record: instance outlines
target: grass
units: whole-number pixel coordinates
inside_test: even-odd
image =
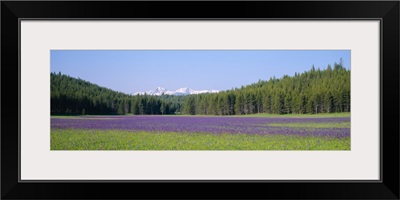
[[[268,114],[262,113],[258,114],[240,115],[232,115],[228,117],[256,117],[277,118],[313,118],[338,117],[350,117],[350,112],[346,112],[348,113],[330,113],[310,114],[285,114],[281,115],[277,114]],[[62,118],[69,119],[67,118],[74,119],[80,118],[83,116],[89,117],[92,116],[99,116],[106,117],[111,115],[80,115],[72,116],[53,115],[51,118]],[[211,117],[220,117],[217,115],[162,115],[164,116],[168,116],[172,117],[177,116],[191,116],[191,117],[195,116],[200,117],[204,116]],[[129,114],[125,116],[134,116],[136,115]],[[121,115],[112,115],[113,116],[123,116]]]
[[[82,117],[83,115],[69,116],[56,115],[52,115],[51,118],[55,118],[68,119],[72,119]]]
[[[114,116],[124,116],[122,115],[64,115],[66,116],[60,115],[52,115],[51,118],[69,119],[115,119]],[[133,116],[132,114],[131,116]]]
[[[350,150],[350,138],[334,138],[326,137],[304,136],[265,135],[227,134],[218,135],[206,133],[185,133],[163,132],[124,131],[122,130],[86,130],[68,129],[64,130],[56,129],[51,129],[51,150]]]
[[[342,117],[350,117],[350,112],[347,112],[343,113],[329,113],[311,114],[281,114],[283,115],[276,114],[270,114],[262,113],[258,114],[242,115],[235,115],[235,117],[261,117],[280,118],[324,118],[329,117],[327,118]]]
[[[288,127],[295,128],[350,128],[350,122],[342,122],[338,123],[275,123],[265,124],[268,126]]]

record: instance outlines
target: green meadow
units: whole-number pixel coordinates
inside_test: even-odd
[[[225,134],[217,135],[206,133],[191,133],[161,132],[155,132],[112,130],[52,130],[51,137],[51,150],[350,150],[350,138],[338,138],[305,136],[264,135],[230,134]]]
[[[340,138],[325,136],[314,136],[275,134],[266,134],[262,135],[256,134],[225,133],[221,134],[215,134],[207,132],[161,131],[120,130],[112,129],[108,130],[69,128],[63,129],[51,128],[51,150],[351,150],[351,142],[350,137],[344,137]],[[308,130],[330,130],[330,128],[339,128],[350,129],[350,122],[319,122],[315,120],[307,123],[291,122],[290,118],[296,119],[301,118],[311,118],[319,119],[341,117],[350,117],[350,113],[341,113],[338,114],[298,115],[273,115],[261,114],[249,115],[247,119],[266,118],[270,119],[283,118],[289,118],[288,123],[269,123],[261,126],[276,128],[288,128],[291,130],[303,129]],[[106,123],[119,121],[119,117],[103,115],[104,116],[53,116],[52,119],[58,119],[67,122],[74,120],[84,124],[87,122]],[[176,119],[194,118],[214,120],[221,119],[219,116],[164,116],[162,117],[173,121]],[[232,119],[238,118],[246,120],[246,116],[222,117]],[[133,118],[130,122],[134,123],[134,116],[125,116],[129,119]]]

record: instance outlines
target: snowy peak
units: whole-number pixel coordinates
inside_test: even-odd
[[[172,92],[166,89],[161,87],[157,87],[156,89],[145,92],[136,92],[132,94],[134,95],[138,95],[136,94],[145,95],[143,94],[152,95],[156,95],[169,94]]]
[[[195,91],[196,93],[196,91],[189,88],[185,88],[187,87],[183,88],[182,88],[175,90],[175,93],[178,94],[184,95],[193,94]]]
[[[167,90],[166,89],[161,87],[157,87],[155,90],[149,91],[154,94],[159,94],[160,93],[161,94],[166,92]]]
[[[168,90],[164,88],[160,87],[157,87],[156,89],[145,92],[136,92],[132,94],[135,95],[142,95],[146,94],[149,95],[153,95],[160,96],[164,94],[165,95],[189,95],[193,94],[210,93],[217,93],[220,91],[218,90],[194,90],[190,88],[184,87],[185,88],[180,88],[174,91]]]

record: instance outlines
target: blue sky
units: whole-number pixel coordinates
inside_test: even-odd
[[[292,75],[296,72],[303,72],[309,70],[313,65],[317,68],[325,69],[328,64],[332,65],[342,58],[344,67],[350,70],[350,50],[250,50],[51,50],[51,72],[60,72],[76,78],[80,78],[95,84],[128,94],[140,91],[146,91],[161,87],[171,90],[187,87],[197,90],[226,90],[257,82],[259,79],[266,80],[273,76],[278,78],[284,75]]]

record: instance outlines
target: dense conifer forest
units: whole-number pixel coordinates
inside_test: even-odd
[[[260,80],[253,84],[217,93],[180,96],[164,95],[160,96],[142,95],[129,95],[96,85],[78,78],[74,78],[60,73],[51,72],[51,114],[56,115],[115,114],[122,115],[130,113],[137,115],[162,115],[179,114],[202,115],[242,115],[260,113],[283,114],[308,114],[342,112],[350,112],[350,71],[343,67],[341,63],[335,63],[333,67],[329,65],[323,70],[312,68],[308,71],[290,76],[286,75],[280,78],[273,77],[268,80]]]

